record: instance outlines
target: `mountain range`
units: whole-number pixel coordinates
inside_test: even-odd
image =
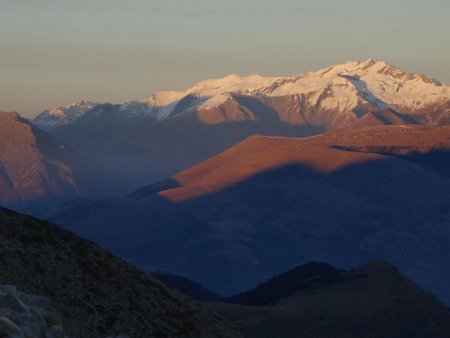
[[[125,103],[119,107],[125,117],[147,116],[160,121],[191,114],[197,115],[198,119],[207,124],[218,124],[226,122],[251,120],[256,117],[241,111],[233,114],[225,110],[221,114],[214,108],[225,107],[230,105],[221,106],[227,102],[234,101],[233,94],[258,99],[266,106],[273,106],[278,114],[280,119],[289,124],[316,124],[333,128],[346,124],[342,119],[352,123],[365,113],[364,106],[374,110],[391,108],[402,114],[413,115],[413,119],[419,122],[435,125],[445,123],[447,117],[450,94],[448,86],[423,74],[412,74],[387,64],[386,62],[369,59],[363,62],[353,61],[297,76],[287,77],[264,77],[256,74],[244,77],[233,74],[222,78],[203,81],[184,91],[155,91],[147,100]],[[81,100],[67,107],[62,107],[42,112],[33,121],[44,126],[43,118],[48,115],[63,116],[63,120],[56,125],[71,124],[98,104]],[[276,109],[276,99],[270,105],[270,98],[283,98],[292,104],[292,111]],[[425,112],[435,112],[441,110],[438,116],[425,116]],[[323,116],[326,111],[333,111],[331,116]],[[55,123],[49,122],[46,127],[54,127]],[[303,104],[295,106],[294,102]]]
[[[349,62],[298,76],[286,77],[266,77],[255,75],[244,77],[230,75],[222,78],[203,81],[184,91],[157,91],[145,100],[120,104],[100,104],[84,103],[54,110],[39,115],[33,122],[70,146],[84,156],[97,160],[117,171],[119,177],[128,177],[130,182],[117,193],[125,193],[139,186],[165,178],[220,152],[254,134],[304,137],[351,126],[356,127],[392,124],[418,124],[430,126],[447,125],[450,120],[450,92],[449,87],[424,75],[405,72],[384,62],[369,60],[362,62]],[[58,116],[57,122],[48,116]],[[71,114],[72,109],[78,114]]]

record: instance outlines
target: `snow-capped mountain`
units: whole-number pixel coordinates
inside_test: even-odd
[[[42,129],[46,130],[54,127],[70,123],[82,116],[87,112],[97,105],[98,103],[91,102],[86,100],[79,100],[65,107],[61,107],[55,108],[48,110],[42,112],[34,118],[31,122]]]
[[[256,74],[243,77],[234,74],[221,78],[202,81],[183,91],[156,91],[147,99],[129,102],[120,106],[121,117],[130,118],[138,116],[154,118],[159,121],[196,112],[200,120],[205,119],[209,122],[215,118],[198,112],[216,108],[233,99],[233,93],[248,97],[265,98],[283,98],[287,101],[291,101],[290,106],[297,111],[290,114],[288,118],[280,112],[283,121],[296,124],[305,122],[300,117],[302,108],[314,108],[315,114],[307,118],[314,124],[316,120],[322,120],[320,113],[327,115],[326,111],[334,110],[335,120],[327,127],[341,125],[343,118],[345,124],[354,122],[369,110],[384,109],[392,109],[399,113],[411,115],[422,115],[432,110],[440,110],[439,118],[433,117],[416,116],[420,121],[429,124],[439,124],[441,115],[446,121],[449,112],[450,92],[449,87],[425,75],[409,73],[380,61],[370,59],[363,62],[353,61],[297,76],[287,77],[264,77]],[[78,101],[71,105],[42,112],[32,122],[45,129],[73,122],[98,104],[87,101]],[[252,119],[252,116],[230,116],[226,114],[218,122]]]
[[[279,96],[317,92],[333,85],[353,87],[360,95],[369,101],[384,108],[388,105],[401,108],[418,109],[437,102],[443,99],[450,99],[449,87],[443,85],[439,82],[421,74],[414,74],[405,72],[382,61],[378,62],[370,59],[363,62],[349,62],[296,77],[278,79],[271,87],[263,89],[262,94],[273,96]],[[343,92],[337,97],[343,97],[349,92]],[[339,77],[344,80],[335,82]]]
[[[329,110],[336,109],[341,113],[357,109],[360,104],[369,104],[376,108],[383,109],[392,108],[401,113],[409,114],[422,109],[432,109],[447,104],[450,99],[450,92],[449,87],[425,75],[405,72],[382,61],[378,62],[371,59],[363,62],[353,61],[297,76],[291,77],[264,77],[257,75],[242,77],[233,74],[222,78],[203,81],[184,91],[159,91],[154,93],[146,100],[124,105],[123,111],[129,113],[140,111],[161,120],[200,109],[210,109],[221,105],[230,99],[232,93],[249,96],[266,97],[285,97],[303,95],[308,98],[308,104],[317,108]]]

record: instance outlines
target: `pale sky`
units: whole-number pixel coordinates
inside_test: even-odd
[[[364,60],[368,58],[385,61],[410,72],[424,73],[450,84],[450,0],[444,0],[247,0],[0,0],[0,111],[17,111],[25,116],[32,116],[47,108],[65,105],[80,99],[117,103],[146,98],[155,90],[168,89],[184,89],[201,80],[230,74],[295,75],[351,60]]]

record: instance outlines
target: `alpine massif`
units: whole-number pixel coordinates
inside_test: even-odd
[[[370,59],[364,62],[349,62],[295,77],[263,77],[255,74],[245,77],[230,75],[224,78],[203,81],[184,91],[162,91],[153,93],[148,99],[119,105],[107,104],[97,105],[77,118],[63,119],[64,124],[50,119],[50,123],[44,126],[46,114],[37,118],[34,123],[49,129],[53,135],[67,143],[82,154],[102,161],[117,170],[121,176],[132,178],[121,192],[168,176],[209,157],[254,134],[261,134],[277,136],[309,136],[349,126],[358,127],[377,124],[420,124],[430,126],[447,125],[450,121],[450,92],[449,87],[424,75],[408,73],[383,62],[376,62]]]

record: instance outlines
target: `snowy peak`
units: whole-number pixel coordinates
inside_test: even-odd
[[[168,91],[157,91],[156,93],[155,91],[147,101],[150,105],[155,106],[165,106],[169,104],[179,100],[186,95],[186,92]]]
[[[36,125],[42,129],[49,129],[53,127],[70,123],[82,116],[98,104],[87,100],[79,100],[67,106],[55,108],[48,110],[42,112],[32,120],[32,123]]]
[[[210,96],[210,97],[230,92],[242,94],[256,94],[263,88],[270,85],[280,78],[276,77],[265,77],[255,74],[245,77],[241,77],[235,74],[231,74],[223,78],[208,80],[200,82],[186,91],[189,93],[197,93],[203,96]]]
[[[362,95],[374,104],[385,107],[391,105],[396,108],[402,108],[418,109],[427,107],[436,103],[450,100],[450,93],[449,88],[425,75],[409,73],[390,65],[383,61],[376,61],[369,59],[362,62],[352,61],[330,67],[314,72],[307,73],[296,77],[281,78],[268,87],[264,89],[262,93],[269,96],[280,96],[298,94],[305,94],[322,90],[332,84],[340,84],[335,79],[342,77],[350,80]]]

